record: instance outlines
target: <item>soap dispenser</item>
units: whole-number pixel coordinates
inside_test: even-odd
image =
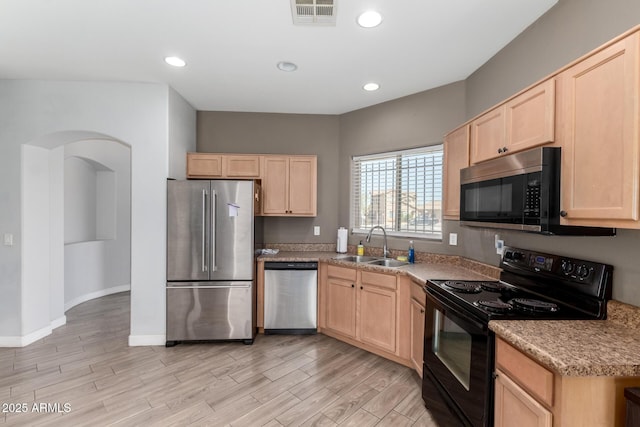
[[[359,256],[363,256],[364,254],[364,247],[362,241],[360,241],[357,247],[357,255]]]
[[[415,257],[414,244],[412,240],[409,242],[408,257],[408,262],[411,263],[415,263]]]

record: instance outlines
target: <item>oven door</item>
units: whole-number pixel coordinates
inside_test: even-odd
[[[493,344],[486,324],[474,319],[441,298],[436,296],[428,288],[425,324],[424,367],[423,397],[429,409],[443,407],[443,402],[448,408],[450,413],[441,415],[445,419],[455,413],[465,425],[482,426],[490,425],[492,417],[491,378],[493,351]],[[436,420],[440,421],[435,413]]]

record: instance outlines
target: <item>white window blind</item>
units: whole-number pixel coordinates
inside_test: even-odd
[[[372,226],[382,225],[390,235],[441,238],[442,184],[442,168],[443,146],[440,144],[416,149],[353,157],[352,164],[351,227],[353,232],[367,232]]]

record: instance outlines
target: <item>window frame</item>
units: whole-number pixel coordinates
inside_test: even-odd
[[[356,185],[361,185],[356,182],[356,162],[396,157],[400,158],[407,155],[439,153],[441,159],[439,164],[440,170],[440,175],[439,179],[434,179],[434,184],[431,189],[432,194],[435,182],[439,182],[440,188],[435,191],[440,193],[440,206],[438,220],[441,229],[427,232],[419,231],[398,231],[385,228],[386,232],[389,237],[399,237],[410,238],[416,240],[431,240],[442,241],[443,211],[442,213],[444,196],[443,191],[444,159],[444,143],[440,143],[407,149],[402,149],[372,154],[358,155],[352,155],[350,163],[349,228],[352,234],[357,235],[364,235],[368,234],[370,228],[362,228],[356,227]],[[393,203],[396,206],[402,205],[402,197],[396,197]],[[395,174],[401,174],[403,168],[395,168]],[[434,170],[431,174],[434,178],[437,176]],[[362,176],[357,176],[358,182]],[[432,212],[436,211],[432,207]]]

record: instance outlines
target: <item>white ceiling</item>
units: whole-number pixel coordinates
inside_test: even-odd
[[[198,110],[339,114],[461,80],[467,77],[558,1],[548,0],[337,0],[337,25],[321,27],[292,25],[290,0],[0,0],[0,79],[36,79],[162,82],[171,86]],[[355,24],[356,16],[369,8],[382,12],[383,22],[378,28],[364,29]],[[179,69],[166,65],[162,59],[172,54],[187,60],[187,67]],[[298,71],[288,73],[277,70],[276,63],[282,60],[296,62]],[[365,92],[361,86],[371,80],[381,85],[377,92]]]

